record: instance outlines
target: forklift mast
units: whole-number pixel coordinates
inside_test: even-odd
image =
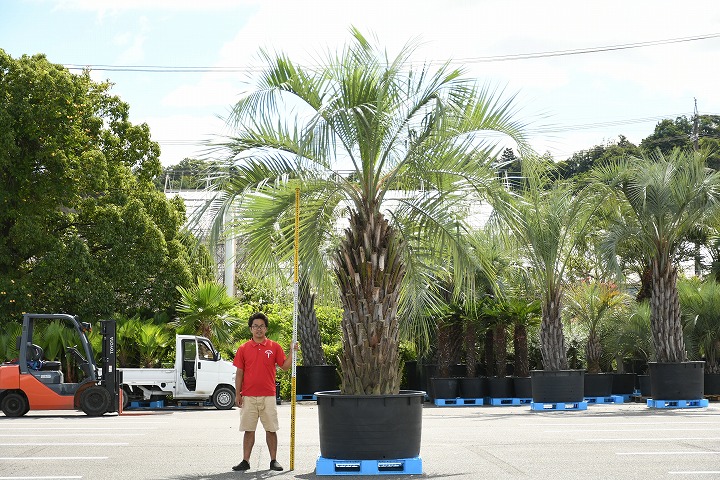
[[[116,324],[115,320],[101,320],[102,347],[101,356],[102,365],[101,376],[101,383],[106,389],[110,395],[111,401],[111,405],[107,412],[115,412],[119,411],[119,385],[121,385],[121,374],[117,368],[116,331]]]

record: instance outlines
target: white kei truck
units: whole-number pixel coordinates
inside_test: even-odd
[[[123,399],[123,408],[127,408],[132,402],[164,400],[170,394],[175,401],[202,402],[211,401],[216,408],[221,410],[230,409],[235,405],[235,385],[236,367],[230,362],[221,358],[220,354],[214,347],[210,340],[204,337],[188,335],[176,335],[176,352],[174,368],[120,368]]]

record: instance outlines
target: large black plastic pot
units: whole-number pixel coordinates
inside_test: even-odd
[[[650,375],[637,375],[638,384],[638,388],[642,397],[651,397],[651,390]]]
[[[704,361],[691,361],[689,362],[670,362],[666,363],[654,362],[648,362],[650,375],[651,391],[651,397],[655,400],[695,400],[702,399],[704,395]]]
[[[575,402],[583,401],[584,397],[584,370],[560,370],[556,371],[534,370],[531,371],[532,395],[533,402],[540,403],[552,403]]]
[[[613,377],[611,374],[601,373],[585,373],[584,380],[584,397],[588,398],[591,397],[609,397],[612,393]]]
[[[487,377],[488,391],[488,396],[491,398],[498,398],[505,399],[514,397],[514,388],[513,379],[510,377]]]
[[[431,391],[430,396],[434,399],[453,399],[458,397],[458,378],[431,378]]]
[[[403,368],[404,375],[403,376],[403,381],[401,384],[401,388],[405,389],[414,390],[422,390],[421,377],[417,362],[418,361],[412,361],[405,361]]]
[[[375,460],[412,458],[418,456],[420,452],[422,424],[422,411],[425,392],[402,390],[396,395],[343,395],[338,391],[316,392],[319,423],[320,453],[325,458],[343,460]]]
[[[296,393],[299,395],[312,395],[318,391],[334,390],[338,388],[339,384],[336,372],[336,366],[332,365],[318,365],[314,366],[296,366]]]
[[[486,377],[464,377],[458,379],[459,385],[459,396],[462,398],[476,399],[485,397],[487,392],[486,383]]]
[[[707,395],[720,395],[720,374],[704,374],[704,393]]]
[[[614,395],[631,395],[635,392],[636,379],[637,375],[633,373],[613,373],[612,389],[611,393]]]
[[[531,377],[512,377],[513,381],[513,385],[514,395],[515,398],[524,398],[522,399],[532,398],[532,382]]]

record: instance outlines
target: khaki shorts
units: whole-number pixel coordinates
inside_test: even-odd
[[[243,399],[243,406],[240,410],[240,431],[255,431],[259,418],[266,432],[275,432],[279,430],[279,424],[277,412],[276,396],[245,396]]]

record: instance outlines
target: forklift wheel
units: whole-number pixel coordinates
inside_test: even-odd
[[[79,404],[82,411],[89,416],[101,416],[109,410],[112,401],[110,393],[103,387],[96,385],[94,385],[82,391],[80,395]]]
[[[21,393],[12,391],[5,394],[0,405],[0,408],[7,417],[19,417],[25,415],[29,410],[29,404],[26,398]]]

